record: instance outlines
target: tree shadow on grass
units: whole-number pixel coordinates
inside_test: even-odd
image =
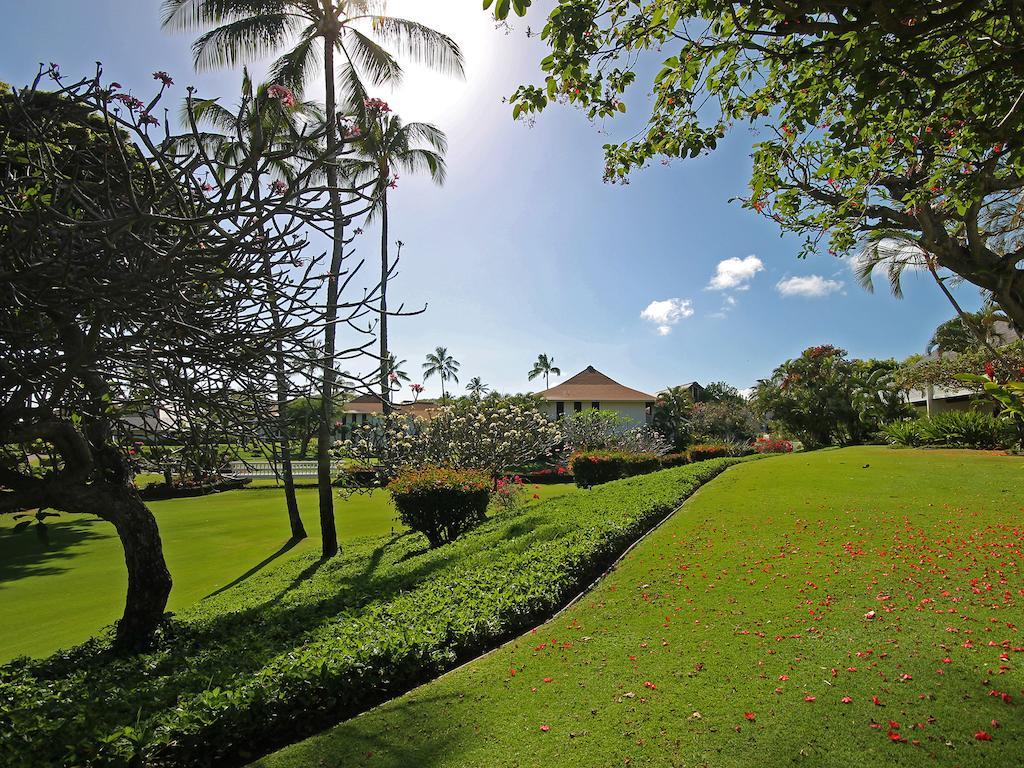
[[[60,574],[70,569],[74,558],[89,552],[88,543],[110,537],[112,530],[107,523],[97,518],[79,518],[46,523],[46,540],[37,535],[34,524],[21,531],[10,529],[0,530],[0,589],[26,577]]]
[[[428,768],[437,765],[459,745],[461,734],[454,737],[450,731],[434,720],[434,713],[448,711],[447,703],[457,699],[457,694],[436,694],[429,696],[407,696],[387,704],[387,722],[390,727],[385,731],[378,731],[369,727],[367,718],[357,717],[340,724],[292,747],[287,756],[289,765],[335,765],[350,768],[357,766],[378,766],[382,768]],[[258,760],[249,768],[267,768],[271,765],[278,765],[277,761]],[[414,746],[400,736],[411,733],[416,735]],[[393,734],[399,738],[389,738]]]
[[[204,597],[204,599],[218,595],[243,582],[260,571],[278,558],[292,549],[300,543],[300,539],[290,539],[276,551],[235,579],[214,591]]]

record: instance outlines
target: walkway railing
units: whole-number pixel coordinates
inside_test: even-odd
[[[265,461],[244,462],[240,461],[231,461],[229,465],[231,474],[238,477],[279,479],[281,472],[281,465]],[[317,478],[317,463],[313,461],[292,461],[293,478]]]

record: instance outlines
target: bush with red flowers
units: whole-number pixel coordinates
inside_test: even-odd
[[[403,523],[411,529],[424,534],[433,548],[448,543],[485,520],[487,507],[490,499],[491,479],[487,473],[474,470],[456,470],[433,466],[404,470],[387,486]]]
[[[660,457],[661,466],[664,468],[668,468],[682,466],[688,464],[690,461],[689,455],[685,452],[678,452],[665,455]]]
[[[569,466],[577,485],[586,488],[619,479],[653,472],[661,468],[660,457],[653,453],[633,453],[606,450],[600,451],[579,452],[570,457]]]
[[[757,439],[754,445],[754,449],[758,454],[781,453],[789,453],[793,451],[793,445],[791,441],[778,438],[761,437]]]

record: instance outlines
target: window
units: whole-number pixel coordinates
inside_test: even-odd
[[[578,401],[576,401],[573,405],[575,414],[576,413],[580,413],[582,410],[582,402]]]
[[[556,418],[563,418],[565,411],[565,403],[560,401],[556,403]]]
[[[594,410],[600,410],[600,403],[597,401],[593,401],[591,404],[591,408]]]
[[[366,413],[362,413],[364,414],[361,414],[361,422],[362,424],[366,424],[368,419],[368,415]]]

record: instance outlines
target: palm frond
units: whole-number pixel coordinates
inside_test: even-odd
[[[402,82],[403,71],[395,58],[381,46],[355,28],[347,27],[346,34],[341,41],[341,46],[345,55],[358,71],[367,78],[371,84],[377,87],[388,85],[398,85]]]
[[[283,85],[297,92],[301,92],[312,78],[317,74],[321,66],[322,54],[315,27],[307,26],[300,33],[301,40],[289,51],[278,58],[271,66],[268,78],[274,83]]]
[[[448,36],[421,23],[402,18],[385,16],[352,17],[350,21],[368,20],[372,25],[373,35],[396,53],[400,57],[406,57],[415,63],[423,65],[447,75],[461,78],[464,77],[464,60],[459,46]]]
[[[223,66],[231,67],[267,56],[277,50],[299,31],[297,19],[287,14],[277,13],[239,19],[221,25],[201,35],[192,45],[195,68],[201,71]]]
[[[207,28],[248,17],[285,13],[288,5],[287,0],[163,0],[161,7],[161,27],[175,31],[187,31]]]

